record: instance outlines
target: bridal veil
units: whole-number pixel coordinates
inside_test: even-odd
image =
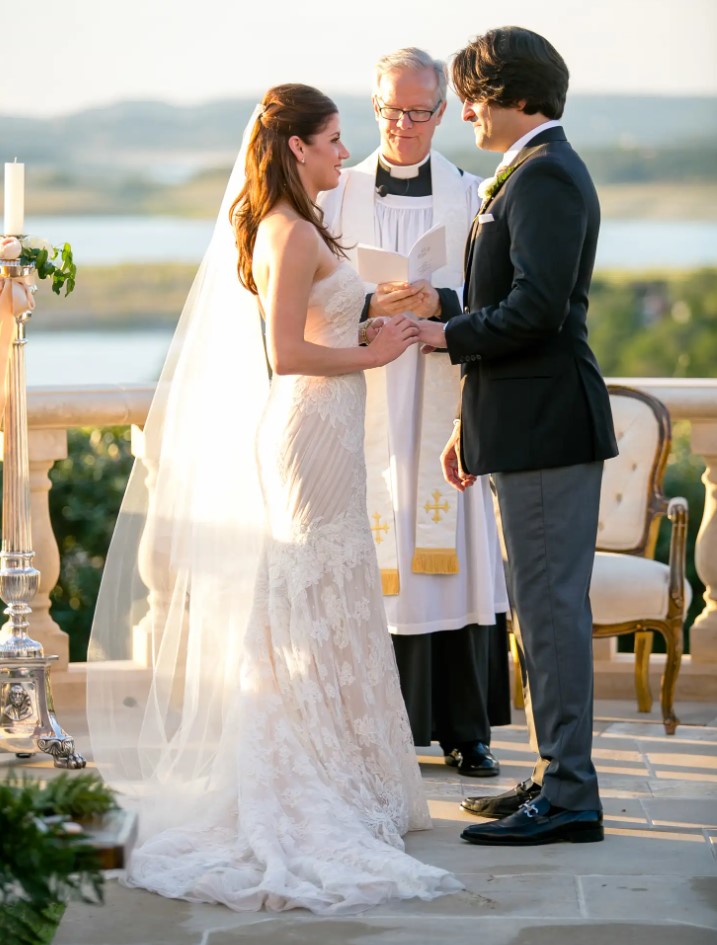
[[[87,708],[93,757],[104,778],[128,797],[145,796],[141,830],[159,830],[167,806],[175,823],[183,801],[192,806],[211,789],[211,763],[216,754],[225,712],[225,694],[239,683],[231,678],[251,607],[264,526],[263,504],[255,459],[255,435],[269,388],[260,317],[255,298],[240,285],[236,270],[236,248],[228,211],[244,182],[247,143],[260,108],[251,117],[221,205],[211,241],[184,306],[149,413],[107,557],[90,639]]]

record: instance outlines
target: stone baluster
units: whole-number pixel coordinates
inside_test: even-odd
[[[706,465],[702,480],[705,486],[705,503],[702,523],[696,540],[695,557],[696,570],[705,587],[704,599],[705,607],[693,623],[690,633],[690,652],[694,663],[717,663],[717,421],[696,420],[692,422],[691,443],[692,451],[702,457]]]
[[[51,482],[48,473],[55,461],[67,458],[67,431],[63,429],[34,429],[28,430],[28,444],[31,530],[35,553],[33,564],[40,572],[39,588],[33,599],[28,630],[29,636],[41,644],[45,653],[59,658],[56,671],[67,670],[69,658],[69,637],[50,616],[50,593],[57,583],[60,572],[60,558],[58,546],[53,532],[49,509],[49,493]]]
[[[50,593],[57,583],[60,572],[60,554],[51,523],[49,505],[49,491],[52,484],[48,474],[54,462],[67,457],[67,431],[60,429],[31,429],[28,436],[30,488],[31,527],[35,552],[34,564],[40,572],[39,588],[32,602],[32,613],[29,619],[29,634],[43,644],[44,653],[58,656],[57,670],[67,670],[69,655],[69,637],[50,616]]]
[[[140,576],[147,588],[147,611],[133,629],[132,659],[137,666],[150,666],[155,655],[152,651],[159,645],[163,629],[173,602],[172,593],[173,589],[172,570],[168,554],[164,554],[154,539],[154,535],[145,530],[140,541],[138,563]],[[145,435],[143,429],[133,425],[131,431],[132,452],[135,457],[142,462],[145,471],[147,492],[151,495],[154,486],[157,468],[145,449]]]

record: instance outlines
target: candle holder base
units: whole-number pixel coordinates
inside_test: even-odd
[[[86,764],[84,757],[75,751],[74,739],[63,730],[55,716],[50,683],[50,669],[57,656],[29,656],[24,658],[16,657],[0,658],[0,751],[13,753],[19,757],[28,757],[38,751],[52,755],[55,768],[72,769],[84,768]]]
[[[35,267],[34,263],[20,263],[19,260],[0,260],[0,278],[18,278],[32,275],[35,271]]]

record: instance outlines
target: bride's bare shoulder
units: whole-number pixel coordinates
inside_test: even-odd
[[[270,273],[281,273],[287,279],[305,278],[310,273],[312,279],[319,265],[321,251],[320,240],[315,226],[309,221],[302,218],[290,208],[278,207],[264,217],[259,225],[254,248],[252,265],[255,278],[261,294],[269,279]]]
[[[293,251],[299,249],[306,251],[318,247],[319,239],[316,227],[309,221],[301,217],[290,207],[282,205],[278,205],[263,218],[258,228],[256,242],[256,247],[263,251],[274,252],[284,252],[287,248]]]

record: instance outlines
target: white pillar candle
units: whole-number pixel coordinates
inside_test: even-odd
[[[24,163],[5,163],[4,192],[4,235],[8,236],[12,235],[17,236],[22,235],[24,231]]]

